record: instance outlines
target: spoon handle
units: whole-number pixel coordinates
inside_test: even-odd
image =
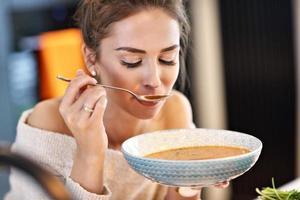
[[[105,88],[119,90],[127,92],[131,94],[136,97],[137,97],[136,94],[135,94],[129,90],[122,88],[112,86],[100,84],[98,83],[94,85],[93,84],[89,84],[93,86],[97,85],[101,86]],[[67,82],[71,82],[71,79],[66,78],[60,75],[57,75],[56,78],[63,81]]]
[[[170,96],[169,94],[165,95],[138,95],[131,91],[124,88],[114,87],[116,86],[105,85],[97,83],[98,84],[88,84],[92,86],[98,85],[101,86],[105,88],[116,90],[123,91],[129,93],[134,96],[137,100],[145,102],[157,102],[166,98]],[[71,82],[71,79],[66,78],[60,75],[57,75],[57,79],[67,82]]]

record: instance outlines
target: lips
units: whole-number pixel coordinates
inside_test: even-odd
[[[158,105],[160,101],[154,102],[138,101],[139,100],[137,100],[139,103],[145,106],[149,107],[153,107],[157,105],[157,103]]]

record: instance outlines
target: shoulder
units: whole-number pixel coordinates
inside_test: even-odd
[[[69,134],[70,131],[68,129],[62,117],[59,112],[59,110],[60,98],[53,98],[55,99],[51,99],[42,101],[35,105],[32,112],[28,117],[26,121],[27,124],[33,127],[38,128],[44,130],[60,133]]]
[[[162,115],[164,120],[164,124],[167,126],[164,128],[191,128],[193,124],[193,117],[191,105],[189,101],[186,96],[184,96],[181,92],[174,90],[173,92],[172,90],[172,95],[166,101],[164,106],[162,110]]]
[[[191,107],[191,105],[189,101],[185,95],[180,92],[176,90],[174,90],[173,89],[172,94],[167,100],[165,104],[165,107],[169,109],[171,109],[172,113],[174,113],[174,111],[181,111],[188,114],[192,114]]]

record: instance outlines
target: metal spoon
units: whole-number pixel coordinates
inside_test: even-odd
[[[131,91],[124,88],[117,87],[106,85],[101,84],[97,83],[96,85],[99,85],[105,88],[110,89],[122,91],[129,93],[134,96],[137,100],[141,101],[150,102],[157,102],[161,100],[163,100],[170,96],[170,94],[160,95],[139,95]],[[66,78],[60,75],[57,75],[57,79],[67,82],[69,82],[72,80],[67,78]]]

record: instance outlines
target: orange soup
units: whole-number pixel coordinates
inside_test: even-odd
[[[150,154],[145,156],[147,158],[152,158],[170,160],[203,160],[208,159],[221,158],[239,155],[244,154],[250,152],[248,149],[239,147],[225,146],[198,146],[194,147],[186,147],[174,149],[167,150]]]

